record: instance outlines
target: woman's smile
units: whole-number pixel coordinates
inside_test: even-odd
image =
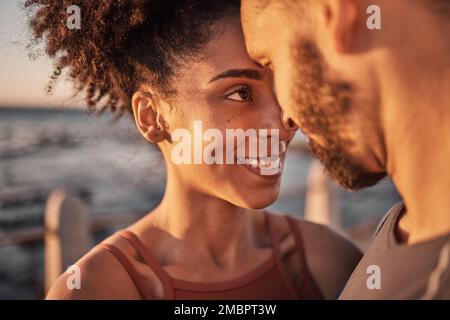
[[[285,153],[287,148],[287,141],[280,141],[279,146],[279,152],[263,157],[250,157],[238,158],[237,163],[247,169],[251,172],[263,177],[271,179],[277,179],[281,176],[283,167]]]
[[[265,178],[273,179],[277,179],[281,176],[282,172],[283,165],[284,155],[281,155],[275,160],[268,158],[263,159],[255,158],[245,158],[244,163],[239,165],[253,173]]]

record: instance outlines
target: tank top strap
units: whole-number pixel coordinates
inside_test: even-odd
[[[293,285],[289,280],[282,262],[282,256],[279,242],[277,234],[273,225],[273,218],[270,213],[264,211],[266,227],[269,230],[274,258],[276,262],[277,267],[282,277],[284,283],[292,298],[293,299],[298,299],[299,297]]]
[[[174,291],[172,281],[170,277],[157,260],[150,252],[136,235],[132,231],[124,229],[119,232],[119,235],[128,241],[134,248],[138,253],[143,258],[145,262],[152,270],[157,276],[163,284],[164,292],[164,299],[174,299]]]
[[[304,248],[304,245],[301,233],[295,218],[288,215],[284,215],[289,225],[291,232],[294,236],[297,252],[298,256],[299,255],[302,267],[299,277],[304,278],[301,288],[302,295],[306,297],[317,299],[319,298],[323,298],[323,295],[312,275],[309,269]]]
[[[118,248],[115,245],[106,243],[99,244],[99,248],[105,250],[109,252],[116,258],[126,271],[134,284],[140,295],[142,299],[147,300],[154,299],[154,297],[149,293],[148,289],[145,285],[145,280],[143,276],[137,271],[133,264],[127,256]]]
[[[281,252],[279,242],[274,228],[272,219],[271,214],[263,210],[264,214],[264,219],[266,228],[269,232],[272,248],[274,257],[277,260],[281,259]]]
[[[297,252],[300,257],[302,264],[304,272],[305,271],[307,270],[307,263],[305,254],[304,250],[304,246],[301,234],[297,224],[294,218],[288,215],[284,215],[289,225],[292,235],[294,236]]]

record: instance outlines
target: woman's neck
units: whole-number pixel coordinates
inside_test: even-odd
[[[240,208],[224,200],[200,191],[183,183],[176,175],[169,174],[165,194],[161,203],[154,213],[154,218],[158,221],[158,225],[175,238],[183,241],[184,245],[193,248],[197,254],[207,257],[215,264],[222,267],[233,264],[253,246],[252,210]]]

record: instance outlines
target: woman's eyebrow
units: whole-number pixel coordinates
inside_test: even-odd
[[[245,78],[253,80],[261,80],[263,76],[261,74],[259,71],[251,69],[230,69],[215,76],[207,83],[209,83],[225,78]]]

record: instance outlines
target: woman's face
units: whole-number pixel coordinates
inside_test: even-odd
[[[295,132],[286,130],[282,124],[280,108],[273,91],[272,74],[252,61],[247,53],[239,19],[223,19],[214,31],[217,35],[206,45],[201,59],[188,63],[181,73],[174,79],[177,95],[172,103],[160,111],[172,140],[159,143],[168,166],[168,173],[184,188],[202,192],[227,201],[240,207],[256,209],[266,207],[275,201],[279,194],[280,179],[286,146]],[[252,143],[249,138],[245,139],[245,160],[239,159],[244,164],[238,164],[238,155],[236,149],[243,142],[230,135],[227,140],[227,129],[254,129],[260,139]],[[272,157],[272,162],[259,156],[258,145],[263,147],[267,144],[267,155]],[[204,163],[208,155],[214,159],[223,159],[223,163]],[[214,129],[214,139],[205,135],[208,129]],[[256,160],[250,153],[250,148],[257,148]],[[217,135],[223,136],[223,144],[218,143]],[[275,132],[270,129],[278,129],[278,145]],[[264,139],[265,133],[259,129],[267,129],[267,139]],[[229,161],[233,158],[233,164],[226,164],[227,155]],[[277,146],[280,151],[272,150],[271,145]],[[265,166],[273,169],[264,171]]]

